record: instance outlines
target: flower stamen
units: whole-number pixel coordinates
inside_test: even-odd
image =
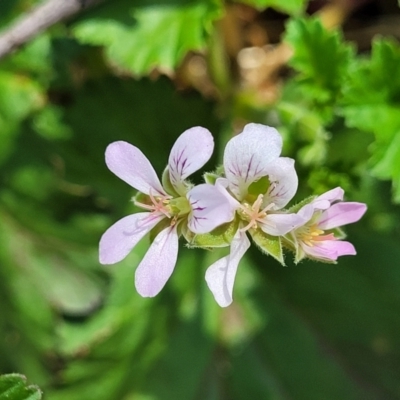
[[[160,213],[164,214],[167,218],[171,218],[171,214],[168,205],[170,201],[171,200],[167,197],[163,196],[153,196],[150,189],[149,194],[149,196],[152,203],[153,204],[145,204],[135,200],[134,203],[135,205],[147,210],[148,210],[153,213]]]
[[[258,229],[258,223],[265,223],[264,219],[267,215],[267,211],[268,211],[276,204],[272,203],[270,204],[261,210],[260,210],[263,200],[264,195],[259,194],[256,201],[250,207],[250,204],[246,203],[240,205],[239,213],[243,219],[249,222],[245,227],[240,229],[241,232],[244,232],[252,228]]]
[[[323,230],[319,229],[317,224],[312,224],[314,225],[307,225],[302,228],[298,234],[297,232],[298,239],[308,246],[312,248],[315,244],[315,242],[323,241],[328,240],[336,240],[333,233],[328,234],[326,235],[322,235],[326,232]]]

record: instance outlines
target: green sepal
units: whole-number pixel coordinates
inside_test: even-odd
[[[285,248],[295,253],[296,253],[298,247],[298,243],[295,236],[292,232],[290,232],[285,235],[281,237],[281,242],[284,248]]]
[[[297,264],[305,258],[307,257],[304,251],[301,246],[297,245],[295,253],[294,261],[296,265]]]
[[[214,172],[206,172],[203,176],[204,181],[209,184],[214,185],[217,179],[224,176],[224,169],[222,165],[219,165]]]
[[[259,229],[250,229],[249,232],[252,238],[255,243],[263,252],[272,256],[284,266],[285,265],[284,261],[282,244],[281,237],[277,236],[272,236],[267,234]]]
[[[303,200],[287,209],[287,213],[296,213],[304,206],[311,203],[314,200],[319,196],[312,195]]]
[[[169,205],[169,207],[173,216],[181,217],[182,216],[189,214],[191,211],[191,206],[187,198],[185,197],[178,197],[170,200]]]
[[[160,232],[166,228],[171,225],[171,221],[169,218],[165,218],[159,222],[155,227],[151,229],[149,236],[150,240],[150,243],[152,243],[156,237]]]
[[[294,261],[296,265],[299,262],[306,256],[303,250],[299,244],[297,240],[295,235],[291,232],[290,232],[285,235],[281,237],[281,241],[283,248],[289,250],[293,253],[294,253]]]
[[[203,176],[204,181],[208,184],[215,185],[216,180],[220,177],[220,176],[213,172],[206,172]]]
[[[337,240],[341,240],[347,237],[346,233],[339,227],[337,227],[333,229],[328,231],[325,231],[325,234],[333,233],[335,237]]]
[[[170,177],[169,171],[168,167],[166,167],[163,172],[162,177],[162,185],[164,189],[167,193],[173,197],[178,197],[180,196],[175,189],[171,182]]]
[[[152,205],[152,202],[149,195],[145,194],[141,192],[136,192],[138,193],[134,196],[132,198],[133,203],[135,204],[135,202],[136,202],[148,205]],[[136,206],[140,208],[140,206],[138,205]]]
[[[0,375],[0,399],[17,400],[38,400],[42,399],[42,395],[41,391],[37,386],[33,385],[27,385],[25,376],[18,374],[9,374],[5,375]]]
[[[195,234],[186,232],[187,236],[184,237],[188,240],[188,247],[213,248],[229,247],[238,229],[239,223],[239,219],[235,218],[233,221],[222,225],[218,227],[211,232],[204,234]]]
[[[270,187],[271,183],[267,176],[264,176],[249,185],[248,190],[248,194],[251,196],[255,197],[256,200],[258,196],[258,195],[267,193],[269,187]]]

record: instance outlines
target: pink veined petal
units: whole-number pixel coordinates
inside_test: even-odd
[[[263,207],[265,207],[269,204],[274,203],[274,209],[277,210],[282,208],[287,205],[290,200],[292,199],[296,192],[298,187],[298,179],[296,171],[294,167],[294,160],[286,157],[280,157],[269,165],[266,170],[268,178],[271,183],[269,188],[263,199]]]
[[[202,184],[195,187],[188,192],[187,197],[192,208],[192,211],[189,216],[188,221],[188,226],[191,231],[198,234],[207,233],[211,231],[220,225],[232,221],[235,214],[235,208],[232,207],[224,195],[215,186],[208,184]]]
[[[301,243],[301,246],[306,254],[314,258],[318,259],[336,261],[338,257],[345,255],[356,255],[356,251],[353,245],[349,242],[345,241],[325,240],[326,241],[321,241],[312,246],[305,245],[304,243]]]
[[[334,204],[322,214],[318,224],[319,228],[324,230],[329,229],[356,222],[363,216],[367,209],[367,207],[364,203],[352,202],[340,202]]]
[[[226,177],[229,181],[231,190],[240,201],[246,196],[248,187],[251,183],[267,175],[267,169],[273,161],[277,159],[281,151],[282,145],[282,138],[276,129],[259,124],[252,123],[245,126],[243,132],[234,137],[227,143],[224,154],[224,159],[223,163]]]
[[[129,215],[121,219],[111,226],[101,237],[99,247],[99,259],[101,264],[113,264],[118,262],[125,258],[136,244],[160,221],[165,217],[162,214],[158,215],[151,214],[146,212]]]
[[[160,232],[156,237],[138,267],[135,274],[135,285],[139,294],[144,297],[154,297],[160,292],[173,272],[176,263],[178,252],[178,237],[176,225],[174,226],[170,226]]]
[[[270,213],[264,218],[262,223],[259,223],[261,229],[266,233],[273,236],[279,236],[284,235],[291,231],[299,226],[303,225],[304,218],[295,213],[285,214],[276,213],[276,214]]]
[[[148,194],[157,194],[166,195],[154,169],[145,155],[136,147],[124,141],[118,141],[112,143],[107,147],[105,155],[106,163],[108,167],[114,174],[134,188],[143,193]]]
[[[322,200],[327,200],[331,203],[335,202],[336,201],[343,201],[344,191],[341,187],[337,187],[333,189],[332,189],[317,197],[314,201],[314,202],[318,202]]]
[[[194,172],[201,168],[211,157],[214,147],[214,141],[212,135],[206,128],[200,127],[194,127],[187,130],[180,135],[173,146],[169,158],[168,165],[171,183],[177,191],[177,192],[183,196],[186,194],[186,187],[183,181]]]
[[[250,246],[250,242],[245,233],[238,231],[235,236],[231,244],[230,254],[228,256],[224,257],[213,264],[207,269],[205,278],[209,288],[213,294],[216,301],[221,307],[226,307],[230,305],[233,299],[232,295],[234,282],[239,262],[247,250]]]

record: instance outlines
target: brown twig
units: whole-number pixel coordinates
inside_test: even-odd
[[[7,29],[0,34],[0,59],[4,57],[56,23],[66,19],[105,0],[49,0],[39,5],[30,12],[14,22],[12,26]]]

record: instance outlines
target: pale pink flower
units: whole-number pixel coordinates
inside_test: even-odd
[[[195,127],[185,131],[176,141],[170,153],[166,174],[169,184],[163,187],[148,159],[138,148],[126,142],[118,141],[110,144],[106,150],[106,164],[115,175],[143,194],[146,201],[136,200],[135,204],[147,211],[127,216],[118,221],[103,234],[99,247],[99,256],[101,264],[113,264],[124,259],[137,243],[160,222],[160,230],[135,272],[135,284],[138,292],[145,297],[152,297],[159,293],[172,273],[176,263],[178,251],[178,240],[183,223],[193,232],[199,234],[209,232],[219,225],[232,220],[234,212],[227,205],[226,199],[214,185],[204,184],[193,187],[185,179],[199,169],[210,159],[214,146],[213,137],[207,129],[200,127]]]
[[[295,229],[290,232],[287,236],[289,240],[294,246],[296,253],[296,263],[305,257],[308,257],[322,261],[332,262],[336,261],[338,257],[345,255],[355,255],[356,251],[353,245],[349,242],[341,240],[341,237],[335,236],[335,228],[352,223],[356,222],[363,216],[367,209],[366,204],[355,202],[343,202],[344,191],[339,186],[316,198],[310,203],[302,207],[297,214],[301,219]]]
[[[240,221],[238,230],[231,244],[230,254],[211,265],[206,272],[206,281],[218,304],[223,307],[228,306],[232,301],[232,295],[234,280],[239,262],[250,245],[246,233],[259,229],[268,235],[277,236],[286,234],[296,226],[300,218],[295,214],[289,214],[280,211],[292,198],[297,191],[298,181],[293,158],[279,157],[282,147],[282,138],[275,128],[252,123],[245,126],[243,132],[230,140],[226,145],[223,163],[225,178],[217,179],[216,186],[227,197],[231,209],[235,210]]]

